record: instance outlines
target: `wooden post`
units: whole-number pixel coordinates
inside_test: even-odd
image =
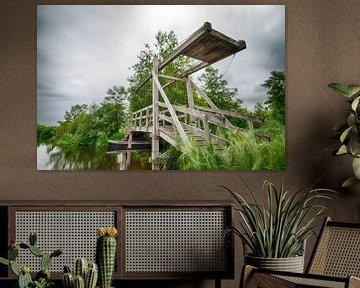
[[[133,134],[134,133],[130,132],[128,138],[128,144],[127,148],[129,151],[132,147],[132,142]]]
[[[206,134],[205,133],[206,137],[206,140],[209,141],[210,139],[210,132],[209,127],[208,118],[206,114],[204,114],[203,120],[203,124],[204,130]]]
[[[192,86],[192,79],[190,75],[187,78],[186,85],[187,83],[187,90],[188,106],[190,108],[194,108],[194,102]]]
[[[152,90],[152,105],[153,121],[152,142],[152,170],[159,170],[159,165],[156,163],[160,155],[159,146],[159,105],[158,107],[159,93],[158,88],[155,82],[155,80],[153,77]],[[156,81],[157,80],[158,68],[158,59],[156,58],[154,60],[153,69],[153,73],[156,77]]]
[[[146,131],[148,131],[149,121],[148,116],[149,118],[149,108],[147,108],[146,111],[146,118],[145,123],[146,127]]]
[[[194,108],[194,102],[193,93],[192,78],[190,74],[186,79],[187,97],[188,103],[188,107],[192,109]],[[190,116],[189,119],[190,126],[193,122],[195,122],[197,127],[198,127],[198,122],[194,117]]]

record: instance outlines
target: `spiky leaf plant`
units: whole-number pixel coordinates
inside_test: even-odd
[[[352,163],[352,167],[354,172],[354,177],[352,177],[343,182],[342,187],[348,187],[354,184],[360,183],[360,85],[346,85],[338,83],[332,83],[327,86],[339,94],[347,98],[347,102],[349,103],[351,107],[347,113],[348,114],[346,122],[333,128],[338,133],[338,137],[340,142],[339,146],[333,154],[337,156],[349,154],[353,157]]]
[[[285,190],[282,182],[279,189],[272,182],[265,180],[264,185],[267,195],[267,206],[262,205],[257,201],[248,185],[243,181],[247,193],[250,197],[252,201],[246,201],[244,197],[230,189],[226,187],[220,186],[227,191],[235,198],[236,202],[233,207],[240,215],[239,227],[229,227],[226,231],[226,233],[232,232],[243,240],[243,243],[249,247],[254,257],[279,258],[286,258],[301,255],[304,242],[314,231],[316,219],[325,212],[326,207],[317,203],[320,199],[331,199],[334,191],[327,189],[322,189],[306,188],[294,193]]]

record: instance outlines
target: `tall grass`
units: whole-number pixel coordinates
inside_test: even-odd
[[[212,142],[201,146],[194,141],[190,141],[189,145],[182,147],[182,152],[180,153],[174,149],[169,150],[165,152],[161,160],[163,170],[164,169],[197,170],[260,170],[265,169],[269,170],[276,169],[285,169],[285,132],[283,128],[277,130],[276,133],[267,133],[268,138],[258,137],[254,130],[242,131],[235,131],[225,132],[221,135],[229,142],[225,148],[221,149]]]

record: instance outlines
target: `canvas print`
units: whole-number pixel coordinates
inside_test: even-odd
[[[86,170],[91,169],[116,170],[285,170],[285,5],[37,5],[37,170]]]

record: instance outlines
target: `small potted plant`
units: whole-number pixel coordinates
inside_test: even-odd
[[[249,248],[244,250],[245,263],[256,267],[274,270],[297,272],[303,273],[304,263],[304,247],[306,239],[313,233],[316,226],[314,223],[317,218],[325,212],[325,207],[316,203],[321,199],[331,199],[331,195],[334,191],[327,189],[322,189],[306,188],[294,193],[285,190],[283,184],[278,188],[269,181],[265,181],[264,185],[267,195],[267,202],[265,206],[260,204],[256,199],[250,188],[244,183],[246,192],[252,201],[246,201],[244,197],[230,189],[226,187],[220,186],[233,196],[236,202],[233,207],[240,215],[239,227],[229,227],[226,232],[232,232],[242,240],[244,247]],[[250,254],[245,251],[250,249]]]
[[[352,158],[352,166],[354,174],[354,177],[352,177],[343,182],[342,187],[348,187],[354,184],[360,183],[360,103],[360,85],[346,85],[338,83],[332,83],[328,85],[328,86],[339,94],[347,98],[347,102],[349,103],[351,107],[347,113],[347,118],[345,122],[333,128],[338,134],[338,136],[340,143],[339,147],[334,151],[334,155],[338,156],[341,155],[350,155]]]
[[[8,259],[0,257],[0,263],[10,266],[11,271],[18,277],[18,288],[49,288],[55,285],[50,279],[50,267],[53,258],[62,255],[64,251],[63,249],[58,249],[50,253],[46,253],[41,250],[36,244],[37,240],[37,235],[34,233],[30,233],[29,239],[29,243],[21,242],[18,243],[14,242],[11,245],[8,252]],[[20,266],[16,261],[19,255],[20,249],[28,250],[32,254],[40,258],[40,264],[41,270],[36,274],[33,280],[30,272],[30,268],[25,265]]]
[[[97,236],[98,236],[96,248],[96,261],[98,266],[99,272],[99,288],[111,288],[112,277],[114,270],[115,261],[116,257],[116,249],[117,243],[116,239],[118,232],[115,227],[101,227],[97,229]]]

